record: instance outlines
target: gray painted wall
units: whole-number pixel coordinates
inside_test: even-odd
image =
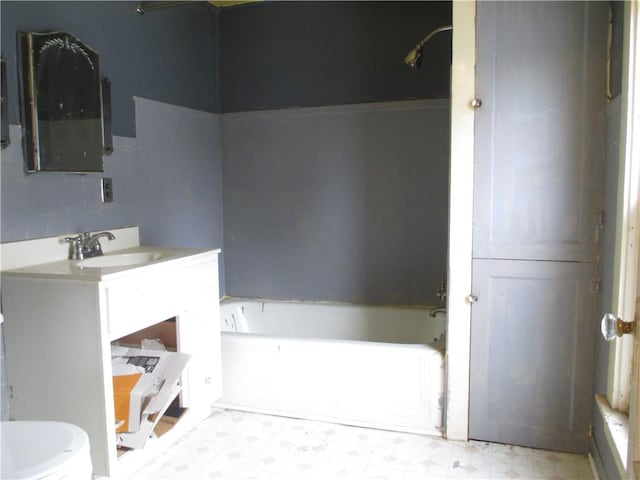
[[[138,187],[139,179],[129,173],[137,165],[135,139],[124,137],[114,137],[114,152],[105,162],[104,176],[114,178],[115,201],[110,204],[100,202],[100,174],[82,175],[47,173],[25,175],[21,142],[14,140],[7,149],[2,151],[1,178],[1,242],[38,238],[72,232],[95,230],[138,224],[140,220],[135,212],[136,196],[145,194]],[[11,125],[11,137],[19,140],[21,133],[20,127]]]
[[[141,227],[141,241],[148,245],[191,247],[222,247],[222,171],[219,115],[140,98],[135,98],[138,153],[138,164],[128,172],[138,179],[138,184],[144,193],[136,206]],[[131,207],[137,199],[131,198]]]
[[[75,175],[50,173],[24,175],[21,143],[13,142],[2,154],[1,196],[1,222],[3,242],[45,237],[72,232],[101,230],[139,224],[142,242],[149,245],[196,247],[222,247],[222,181],[220,151],[220,123],[217,115],[138,98],[136,111],[138,138],[114,137],[114,154],[106,158],[104,174]],[[102,203],[100,196],[100,181],[103,176],[113,178],[114,203]],[[21,128],[11,125],[12,136],[19,138]]]
[[[434,28],[452,22],[452,2],[361,1],[349,2],[272,1],[220,10],[220,87],[222,112],[363,103],[422,98],[449,98],[449,68],[451,56],[451,32],[438,34],[424,48],[423,67],[416,71],[403,64],[404,56]]]
[[[447,204],[449,162],[449,105],[447,99],[277,110],[222,115],[222,124],[226,287],[227,295],[279,299],[320,300],[374,304],[436,304],[435,293],[446,271],[448,209]]]
[[[206,111],[217,112],[217,19],[216,10],[203,3],[149,12],[142,16],[135,12],[136,1],[3,1],[0,5],[2,53],[7,57],[9,119],[12,124],[19,124],[16,49],[16,34],[20,31],[51,31],[60,30],[72,32],[100,54],[101,73],[111,79],[112,88],[113,130],[115,135],[135,137],[133,96],[138,96]]]
[[[448,100],[432,104],[427,108],[396,108],[384,103],[411,99],[448,98],[452,34],[439,34],[425,47],[422,70],[412,70],[403,63],[404,56],[435,27],[452,22],[452,2],[275,2],[241,5],[220,11],[220,83],[224,177],[225,269],[227,294],[232,296],[386,304],[435,304],[435,293],[445,273],[447,243],[449,139]]]
[[[623,42],[624,22],[624,2],[619,0],[610,0],[609,3],[611,9],[613,29],[612,33],[611,58],[611,97],[613,98],[617,96],[621,93],[622,85]]]

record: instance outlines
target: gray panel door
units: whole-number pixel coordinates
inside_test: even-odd
[[[597,277],[597,265],[585,263],[478,259],[474,261],[473,282],[478,301],[473,305],[470,424],[470,437],[504,443],[575,452],[587,452],[592,398],[592,375],[595,321],[591,321],[597,302],[593,282]]]
[[[593,283],[597,278],[601,230],[599,213],[602,208],[605,89],[605,59],[607,10],[605,2],[478,2],[477,15],[478,63],[476,67],[476,90],[484,105],[476,112],[474,185],[473,292],[479,299],[472,309],[470,403],[470,438],[581,453],[588,450],[587,436],[592,400],[592,373],[595,327],[598,315]]]
[[[476,74],[476,90],[484,105],[476,111],[476,158],[474,200],[474,231],[473,254],[474,258],[505,258],[580,261],[596,261],[598,250],[604,147],[603,136],[596,133],[604,130],[605,87],[606,7],[599,3],[568,2],[478,2],[478,60]]]

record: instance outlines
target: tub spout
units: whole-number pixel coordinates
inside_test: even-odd
[[[445,313],[446,315],[446,307],[435,307],[431,309],[429,313],[429,316],[435,318],[437,313]]]

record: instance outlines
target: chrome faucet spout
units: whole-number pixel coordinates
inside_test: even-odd
[[[87,236],[88,237],[84,244],[87,249],[92,250],[97,247],[101,247],[99,242],[100,238],[106,237],[110,240],[114,240],[115,236],[113,233],[106,231]],[[89,234],[84,234],[87,235]]]

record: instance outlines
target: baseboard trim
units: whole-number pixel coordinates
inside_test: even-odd
[[[594,480],[598,480],[602,479],[607,478],[606,472],[602,460],[598,447],[593,437],[590,437],[589,448],[588,458],[591,468]]]

